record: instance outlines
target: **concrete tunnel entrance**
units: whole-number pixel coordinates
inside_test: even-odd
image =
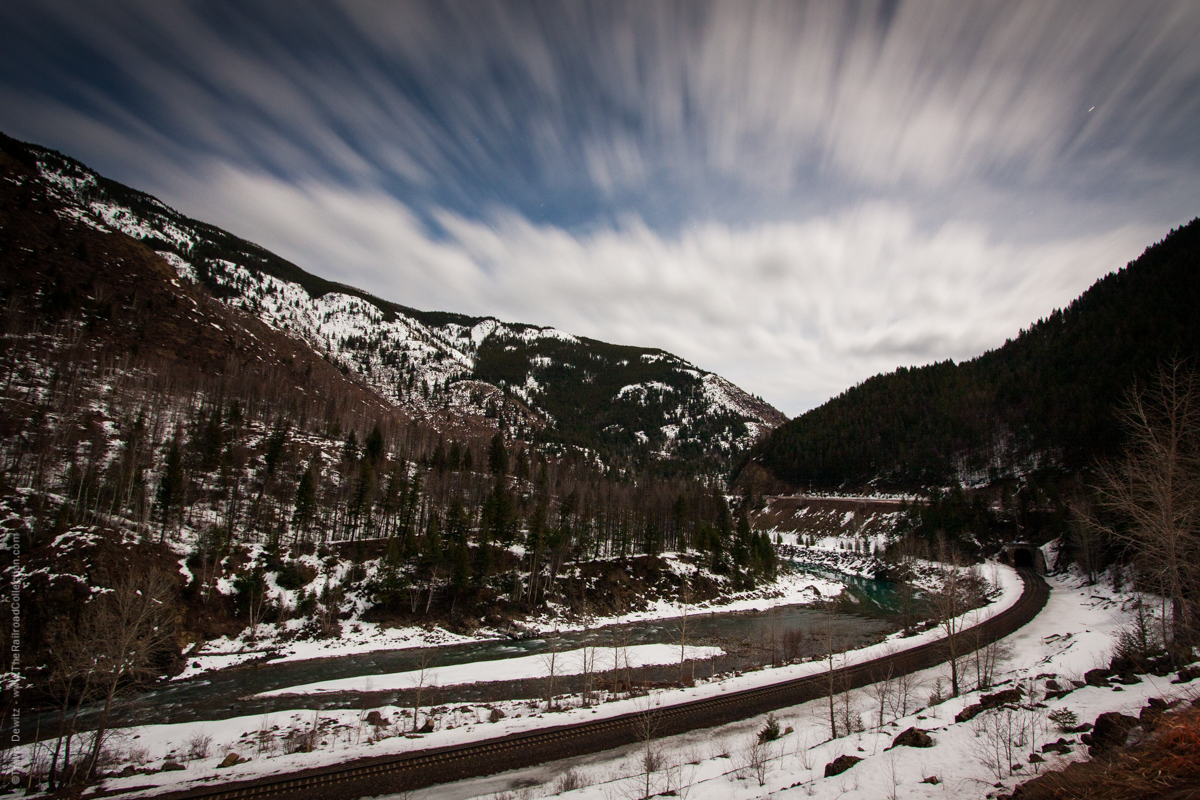
[[[1031,569],[1041,574],[1045,574],[1047,565],[1040,549],[1027,542],[1010,542],[1005,545],[999,555],[1001,561],[1018,569],[1022,568]]]

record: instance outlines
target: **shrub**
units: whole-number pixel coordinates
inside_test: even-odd
[[[767,715],[765,727],[759,732],[758,737],[759,742],[762,743],[773,741],[779,738],[781,734],[781,729],[778,720],[773,713]]]
[[[191,737],[187,742],[187,754],[189,759],[196,760],[204,759],[208,757],[212,740],[211,736],[198,732]]]
[[[555,781],[554,794],[561,794],[589,786],[590,782],[578,771],[571,769],[562,775]]]
[[[286,590],[294,590],[304,588],[315,579],[317,575],[316,569],[309,565],[297,560],[290,560],[284,562],[279,568],[276,582],[279,587]]]
[[[1078,717],[1071,709],[1065,708],[1061,708],[1053,711],[1048,714],[1049,720],[1055,724],[1061,732],[1067,732],[1078,724]]]

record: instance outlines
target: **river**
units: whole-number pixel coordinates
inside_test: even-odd
[[[409,702],[406,691],[370,692],[370,676],[420,669],[422,659],[428,668],[540,654],[555,646],[564,651],[586,646],[611,647],[614,641],[627,645],[679,643],[680,619],[663,619],[606,626],[584,631],[562,632],[553,644],[547,637],[522,640],[491,640],[426,649],[385,650],[317,659],[241,666],[157,686],[124,703],[119,716],[123,725],[175,723],[273,713],[289,709],[370,707]],[[827,614],[808,605],[786,605],[766,611],[692,613],[687,619],[687,643],[719,645],[727,654],[692,665],[696,677],[748,668],[782,658],[820,654],[831,631],[843,649],[865,646],[894,630],[894,592],[888,583],[812,569],[825,578],[833,577],[847,585],[838,613]],[[543,682],[540,678],[445,687],[425,696],[434,703],[485,702],[540,696]],[[259,693],[321,681],[362,677],[364,691],[334,695],[257,697]],[[677,665],[640,668],[638,680],[665,681],[680,677]],[[561,691],[570,692],[576,680],[568,677],[560,681]],[[52,714],[45,714],[42,723],[52,725]],[[611,663],[605,655],[597,663]]]

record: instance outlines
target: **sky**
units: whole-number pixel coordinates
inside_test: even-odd
[[[730,379],[793,416],[879,372],[951,358],[959,361],[995,348],[1200,212],[1200,5],[1192,0],[773,2],[394,2],[382,0],[230,2],[7,0],[0,8],[0,131],[57,149],[188,214],[260,243],[310,271],[406,305],[544,325],[607,341],[663,348]]]

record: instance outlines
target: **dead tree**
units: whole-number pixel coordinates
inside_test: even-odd
[[[1163,638],[1182,650],[1195,641],[1197,629],[1196,599],[1200,594],[1200,379],[1179,361],[1163,366],[1146,392],[1132,391],[1120,414],[1129,438],[1123,458],[1103,469],[1098,487],[1099,504],[1112,521],[1091,514],[1088,521],[1115,539],[1130,546],[1137,556],[1139,571],[1148,588],[1161,593],[1171,604],[1172,636]]]
[[[957,697],[960,693],[959,661],[962,651],[961,631],[965,623],[962,616],[968,608],[966,588],[960,556],[957,551],[943,542],[941,548],[940,576],[941,586],[932,598],[938,621],[945,635],[946,656],[951,670],[952,696]]]
[[[412,732],[417,733],[419,726],[419,716],[424,694],[431,685],[436,676],[431,669],[433,654],[429,648],[422,648],[417,657],[417,667],[414,685],[413,715]]]
[[[561,667],[559,656],[559,636],[557,628],[548,639],[550,649],[539,657],[547,671],[546,682],[546,711],[552,711],[554,706],[554,691],[557,674]]]
[[[86,775],[88,780],[94,779],[117,692],[125,685],[152,677],[156,674],[156,659],[173,643],[175,614],[172,602],[177,580],[163,571],[152,570],[144,573],[136,573],[117,584],[113,589],[94,598],[85,609],[82,629],[89,632],[92,657],[91,670],[103,701],[92,743],[92,750]]]

